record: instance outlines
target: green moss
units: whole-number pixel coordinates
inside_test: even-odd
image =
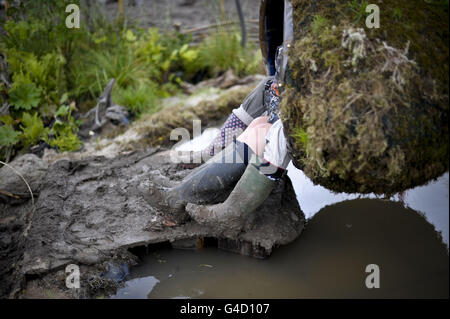
[[[381,29],[365,29],[365,19],[357,18],[363,8],[366,17],[364,2],[358,1],[353,2],[334,0],[320,3],[303,0],[292,0],[294,8],[295,45],[290,52],[288,77],[281,107],[283,122],[290,141],[289,146],[295,165],[300,168],[315,182],[336,191],[390,194],[427,182],[448,170],[449,141],[448,128],[448,6],[437,1],[374,1],[381,9]],[[307,135],[307,144],[301,139]]]
[[[294,137],[298,144],[302,145],[302,146],[306,152],[306,150],[308,142],[308,137],[307,132],[303,129],[299,127],[298,126],[295,130],[294,134],[293,132],[293,137]]]
[[[356,23],[360,22],[365,18],[366,14],[365,10],[368,4],[370,3],[367,1],[354,0],[350,1],[347,1],[347,7],[351,10],[352,14],[353,21]]]
[[[317,35],[321,33],[319,32],[324,29],[329,23],[327,19],[325,17],[318,15],[316,15],[312,23],[312,32]]]
[[[399,8],[394,8],[392,14],[392,18],[396,20],[400,20],[401,19],[403,15],[401,9]]]

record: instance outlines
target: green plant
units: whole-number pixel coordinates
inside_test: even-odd
[[[21,139],[26,147],[33,145],[37,142],[44,138],[44,126],[42,120],[38,117],[38,113],[34,113],[34,115],[30,115],[29,113],[24,113],[21,123],[22,123],[21,128],[23,133],[21,135]]]
[[[135,34],[131,29],[121,31],[118,39],[115,32],[108,34],[103,34],[100,40],[100,45],[95,45],[91,48],[79,59],[77,67],[73,70],[75,87],[72,93],[76,96],[87,96],[95,99],[101,94],[104,88],[111,78],[116,78],[116,87],[124,88],[131,87],[137,87],[142,81],[147,83],[153,80],[159,78],[160,74],[162,54],[161,54],[162,48],[154,41],[158,41],[158,36],[152,30],[142,36],[142,33]]]
[[[24,84],[15,85],[9,92],[10,97],[9,101],[17,110],[21,109],[28,110],[35,107],[40,103],[41,99],[41,95],[42,89],[38,87],[33,83],[22,83]]]
[[[402,16],[402,12],[400,8],[394,8],[392,14],[393,19],[401,20]]]
[[[198,61],[199,65],[195,67],[206,69],[211,76],[216,76],[220,73],[231,69],[238,75],[244,75],[256,73],[260,66],[262,58],[259,51],[255,50],[250,44],[247,48],[242,48],[241,43],[240,34],[237,32],[227,32],[219,30],[218,32],[212,34],[208,37],[199,45]]]
[[[83,47],[82,42],[87,41],[87,31],[83,26],[80,30],[68,29],[65,25],[66,14],[65,9],[68,3],[80,4],[78,0],[37,0],[14,3],[9,13],[13,16],[2,25],[4,30],[0,36],[0,50],[5,54],[9,67],[12,79],[12,84],[10,88],[3,87],[3,92],[11,106],[9,115],[1,117],[1,121],[6,125],[2,125],[2,145],[9,147],[5,157],[9,157],[12,145],[16,149],[29,147],[44,140],[61,149],[75,149],[78,138],[69,134],[77,131],[78,122],[66,116],[62,118],[53,113],[57,105],[69,97],[63,93],[70,91],[71,81],[70,70],[73,65],[73,58]],[[52,129],[44,126],[50,124],[53,116],[61,118],[60,127],[53,125]],[[5,156],[4,149],[0,156]]]
[[[56,103],[64,92],[70,92],[73,84],[70,70],[73,66],[74,58],[80,55],[85,43],[89,43],[88,31],[83,23],[80,29],[68,29],[65,24],[66,14],[65,9],[68,4],[79,4],[79,0],[36,0],[13,3],[11,10],[12,18],[4,22],[4,32],[0,36],[0,50],[6,55],[14,81],[21,80],[34,83],[42,89],[42,103]]]
[[[45,140],[50,146],[55,147],[61,152],[70,151],[75,151],[79,149],[82,144],[77,135],[73,131],[71,126],[65,125],[61,122],[55,123],[48,135],[53,137]]]
[[[189,44],[183,44],[181,47],[172,49],[168,60],[170,64],[165,66],[168,71],[169,67],[173,70],[184,71],[184,79],[189,78],[197,72],[199,67],[199,50],[190,46]]]
[[[46,143],[62,152],[67,151],[75,151],[79,149],[82,144],[78,137],[76,133],[79,125],[78,121],[73,118],[72,112],[76,110],[75,104],[73,103],[69,105],[63,105],[59,107],[54,116],[55,121],[51,129],[47,128],[43,138]]]
[[[77,111],[74,104],[69,105],[69,101],[74,101],[83,108],[83,112],[94,104],[111,78],[117,79],[113,94],[113,101],[124,106],[137,116],[159,110],[158,99],[179,93],[182,81],[190,81],[218,75],[230,69],[238,75],[247,75],[261,70],[261,53],[250,44],[245,50],[240,46],[240,34],[235,30],[221,30],[212,34],[198,45],[192,45],[190,36],[177,33],[163,33],[155,28],[144,30],[125,23],[123,19],[111,21],[104,16],[96,3],[89,4],[89,9],[82,15],[81,29],[69,29],[65,27],[66,7],[69,3],[80,4],[80,0],[35,0],[15,2],[8,12],[11,18],[2,24],[3,31],[0,35],[0,51],[5,54],[12,80],[11,86],[0,83],[0,96],[10,104],[9,115],[1,117],[1,145],[7,147],[0,150],[0,157],[10,155],[20,148],[32,146],[42,140],[62,151],[79,149],[81,143],[76,135],[80,122],[75,120],[72,113]]]
[[[174,73],[184,72],[184,79],[188,78],[195,71],[190,67],[195,64],[198,57],[198,50],[191,47],[188,43],[188,37],[176,34],[165,34],[162,37],[157,29],[149,29],[147,32],[141,33],[139,40],[134,43],[138,56],[144,58],[148,66],[152,71],[152,80],[158,83],[163,84],[168,82],[177,83],[177,78]]]
[[[76,75],[76,84],[75,94],[80,95],[88,92],[93,99],[99,96],[111,78],[116,78],[116,85],[122,87],[133,86],[143,81],[148,81],[150,73],[150,69],[146,66],[144,62],[136,57],[132,49],[127,47],[121,47],[116,52],[100,51],[90,51],[89,61],[84,66]]]
[[[17,3],[11,3],[12,7],[8,10],[12,15],[12,19],[8,20],[4,23],[4,28],[6,32],[2,37],[2,41],[7,48],[15,48],[21,51],[30,52],[35,54],[39,57],[56,50],[60,50],[64,57],[69,60],[78,48],[72,44],[85,38],[86,32],[83,25],[81,29],[68,29],[65,24],[67,14],[65,11],[67,4],[75,4],[80,5],[80,0],[36,0],[32,1],[21,1]]]
[[[13,146],[19,142],[19,139],[20,133],[15,131],[12,125],[2,125],[4,126],[0,126],[0,146],[4,146],[6,147]]]
[[[129,109],[131,112],[139,116],[145,113],[155,113],[158,109],[157,105],[158,93],[158,89],[155,83],[149,82],[151,83],[141,83],[135,87],[128,87],[124,89],[120,88],[115,90],[113,93],[113,100],[120,105],[122,105]]]
[[[305,130],[301,128],[297,127],[299,128],[296,128],[292,136],[293,136],[297,143],[299,143],[305,151],[307,150],[308,138],[308,136]]]
[[[33,84],[41,90],[41,94],[42,102],[52,104],[58,101],[62,92],[66,90],[67,85],[65,79],[66,77],[61,73],[66,63],[64,57],[58,53],[49,53],[39,58],[35,54],[26,52],[18,51],[13,48],[8,50],[8,60],[13,77],[13,90],[15,86],[26,84]]]
[[[365,0],[364,1],[358,0],[352,0],[347,3],[348,8],[350,9],[353,15],[353,19],[355,23],[359,23],[366,15],[366,8],[369,4],[369,2]]]

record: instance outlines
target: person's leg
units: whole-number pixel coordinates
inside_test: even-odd
[[[148,199],[155,207],[166,207],[176,211],[182,211],[187,203],[203,204],[216,202],[225,190],[239,180],[244,172],[251,156],[256,151],[261,156],[265,141],[264,138],[271,124],[267,123],[268,117],[260,117],[252,121],[244,132],[234,143],[230,144],[223,150],[206,163],[195,169],[187,176],[183,180],[179,185],[170,189],[164,189],[151,184],[150,191],[150,195]]]
[[[182,212],[188,203],[199,204],[210,204],[222,199],[224,191],[230,188],[235,183],[241,179],[248,166],[251,157],[256,150],[261,157],[264,149],[265,137],[270,128],[271,124],[267,123],[268,117],[260,117],[251,122],[246,131],[241,135],[240,139],[231,144],[209,161],[201,166],[195,169],[177,186],[169,189],[166,189],[151,185],[148,200],[156,207],[176,213]],[[260,187],[266,185],[265,180],[259,180],[254,178],[253,170],[246,176],[251,179]],[[258,192],[264,192],[260,188]],[[234,200],[232,196],[229,202]],[[248,185],[247,181],[244,185]]]
[[[185,177],[181,183],[174,187],[169,189],[165,189],[151,184],[148,200],[153,205],[162,209],[169,209],[176,212],[182,211],[187,203],[208,204],[216,202],[223,198],[224,191],[228,189],[241,178],[253,153],[253,152],[246,144],[239,141],[235,141],[206,163],[192,171],[189,175]]]
[[[272,124],[267,123],[268,117],[260,117],[252,121],[249,126],[234,143],[229,144],[226,148],[201,167],[196,169],[184,179],[182,183],[170,191],[170,195],[168,198],[168,204],[173,207],[181,206],[182,208],[187,203],[206,203],[214,201],[217,197],[221,195],[220,192],[239,180],[244,172],[253,152],[262,157],[264,149],[265,137]]]
[[[251,162],[247,166],[241,178],[225,202],[218,204],[209,206],[205,206],[189,203],[185,207],[190,217],[200,224],[212,226],[223,230],[240,231],[244,225],[247,216],[257,209],[265,200],[271,192],[275,184],[275,180],[268,178],[259,171],[258,167],[261,159],[254,154]]]
[[[223,192],[239,180],[244,172],[254,151],[245,144],[239,141],[234,141],[223,150],[203,165],[195,169],[187,176],[183,180],[180,184],[168,191],[167,204],[171,207],[179,209],[183,209],[187,203],[208,203],[217,202],[218,198],[222,197]]]
[[[225,229],[238,231],[243,227],[246,217],[258,208],[270,194],[276,182],[283,177],[286,168],[290,160],[287,152],[285,138],[282,125],[280,119],[271,126],[265,126],[264,119],[261,119],[242,134],[242,141],[254,146],[253,150],[255,154],[241,178],[227,199],[224,203],[210,206],[201,206],[193,204],[188,204],[185,209],[193,219],[202,224],[215,225]],[[264,145],[264,152],[258,157],[258,148]],[[261,133],[269,127],[267,134],[263,135]]]
[[[266,84],[274,78],[272,77],[265,77],[258,85],[245,99],[239,108],[233,110],[232,112],[221,128],[220,132],[214,139],[202,152],[202,159],[205,161],[219,152],[240,135],[250,124],[254,119],[262,115],[266,110],[264,106],[264,92],[266,88]]]

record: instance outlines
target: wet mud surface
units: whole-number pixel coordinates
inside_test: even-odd
[[[250,220],[245,231],[239,234],[226,234],[210,228],[202,227],[183,216],[176,216],[165,211],[160,211],[150,204],[149,183],[169,188],[182,180],[194,166],[171,163],[168,149],[150,148],[148,135],[157,127],[164,127],[164,121],[170,121],[170,116],[163,117],[159,121],[150,116],[134,123],[123,133],[114,138],[103,136],[96,137],[95,141],[86,141],[82,150],[74,153],[57,153],[53,150],[45,149],[42,159],[30,153],[16,159],[9,164],[27,180],[34,197],[34,205],[28,188],[22,179],[9,167],[0,167],[0,253],[1,259],[0,284],[0,298],[87,298],[114,293],[119,283],[101,278],[108,271],[109,265],[136,265],[136,257],[127,250],[133,247],[150,245],[162,242],[171,242],[175,247],[191,246],[204,237],[221,237],[221,248],[237,253],[261,257],[270,255],[274,246],[293,241],[302,231],[304,224],[304,216],[295,199],[295,194],[289,179],[282,183],[265,203],[267,208]],[[207,125],[229,113],[252,89],[260,77],[256,76],[244,80],[234,79],[230,84],[231,88],[219,93],[194,95],[189,98],[179,97],[164,101],[170,107],[189,109]],[[66,288],[64,267],[70,263],[81,266],[81,289],[70,291]],[[164,131],[171,131],[166,122]],[[280,211],[278,215],[272,215],[272,211]],[[225,191],[222,197],[229,195]]]
[[[173,186],[189,173],[187,169],[171,162],[168,150],[148,149],[110,159],[98,157],[81,160],[61,159],[50,166],[43,180],[26,237],[19,232],[14,240],[17,246],[5,245],[2,253],[11,272],[3,274],[2,283],[11,280],[15,282],[17,297],[25,292],[24,297],[46,297],[38,288],[46,285],[35,283],[43,281],[48,284],[46,291],[55,296],[67,293],[67,297],[94,297],[97,291],[87,289],[95,276],[100,277],[97,287],[114,288],[113,282],[101,282],[101,274],[109,262],[132,265],[136,265],[136,258],[127,249],[170,241],[175,246],[208,237],[219,238],[223,249],[260,258],[270,256],[274,247],[291,242],[299,236],[304,226],[304,216],[296,200],[294,191],[289,178],[281,182],[258,211],[248,222],[242,232],[237,234],[199,225],[185,216],[177,216],[165,211],[161,211],[151,205],[148,199],[150,182],[167,187]],[[85,267],[81,282],[82,289],[75,295],[64,290],[64,269],[69,263]],[[24,209],[27,203],[17,206],[3,206],[2,215],[9,216],[20,215],[19,211]],[[5,220],[6,233],[13,234],[14,226]],[[20,230],[27,226],[21,225]]]

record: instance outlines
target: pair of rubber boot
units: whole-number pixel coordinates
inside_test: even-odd
[[[206,163],[195,169],[178,186],[168,189],[163,189],[152,187],[150,191],[150,196],[154,205],[177,214],[182,214],[186,211],[197,223],[233,230],[238,230],[243,226],[246,216],[258,208],[271,192],[275,182],[259,172],[258,167],[259,159],[246,144],[235,140]],[[209,206],[200,206],[200,205],[222,202],[221,203]],[[228,198],[224,201],[224,195],[229,193]]]
[[[217,227],[223,230],[240,231],[244,225],[247,217],[259,207],[270,194],[274,186],[275,182],[264,175],[257,169],[258,161],[257,156],[253,154],[251,159],[241,177],[227,199],[222,203],[209,206],[198,205],[193,203],[186,204],[186,212],[196,221],[201,224]]]

